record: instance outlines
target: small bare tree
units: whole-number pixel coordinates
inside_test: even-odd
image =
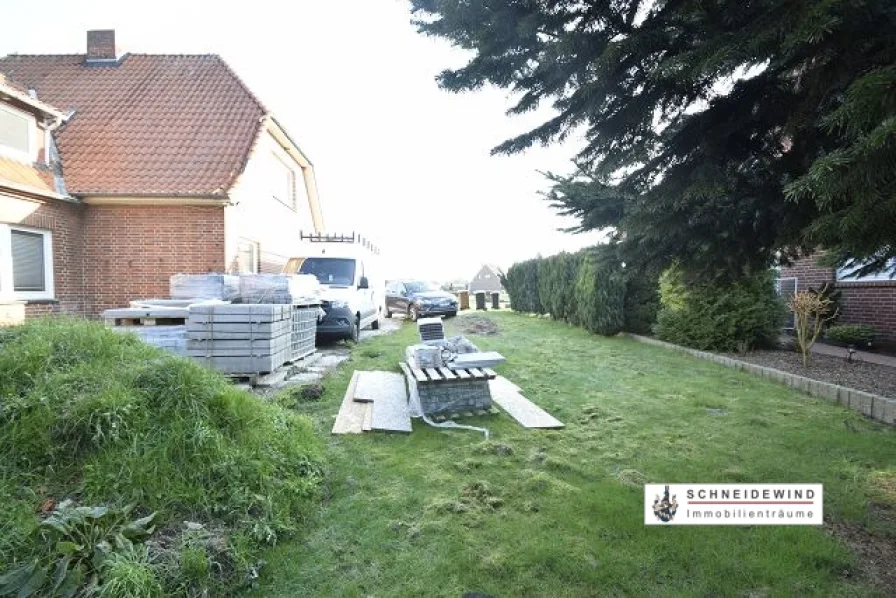
[[[825,323],[835,318],[838,312],[829,313],[833,302],[817,293],[806,291],[800,291],[791,296],[788,306],[794,315],[794,322],[798,344],[802,353],[804,367],[808,365],[811,348],[814,344],[824,328]]]

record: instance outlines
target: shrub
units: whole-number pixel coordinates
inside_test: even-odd
[[[660,307],[659,284],[659,273],[651,269],[640,269],[626,272],[626,279],[624,309],[624,330],[636,334],[650,334],[657,318]]]
[[[871,326],[860,324],[845,324],[832,326],[827,329],[825,336],[829,339],[846,344],[852,345],[865,346],[870,345],[874,339],[874,330]]]
[[[160,525],[189,520],[208,521],[253,539],[252,551],[297,528],[313,504],[322,479],[321,448],[308,419],[234,388],[225,378],[190,361],[170,355],[141,343],[136,337],[114,333],[95,323],[57,319],[28,323],[0,341],[0,496],[5,512],[20,513],[23,502],[75,495],[80,503],[120,507],[134,503],[140,510],[157,512]],[[16,517],[18,529],[7,530],[17,543],[0,541],[0,563],[24,563],[42,550],[39,542],[25,540],[24,526],[33,526],[26,517]],[[127,587],[126,575],[140,576],[139,567],[121,565],[120,586]]]
[[[539,301],[541,305],[555,320],[572,321],[576,309],[575,294],[575,288],[581,256],[564,252],[541,260],[538,270],[539,274],[538,279]]]
[[[809,362],[811,349],[822,331],[826,322],[836,316],[836,312],[831,312],[831,301],[821,294],[808,291],[801,291],[794,294],[790,297],[788,305],[794,316],[794,326],[796,331],[797,343],[802,355],[803,366],[807,366]]]
[[[655,328],[657,336],[666,341],[703,350],[732,351],[743,352],[752,348],[767,347],[776,345],[785,312],[783,304],[776,294],[773,275],[768,271],[726,284],[688,280],[679,268],[671,267],[660,278],[660,293],[661,307]]]
[[[538,290],[538,274],[540,257],[515,264],[509,269],[503,281],[506,289],[510,297],[511,307],[514,311],[525,313],[543,313]]]
[[[592,250],[586,250],[579,267],[575,290],[576,311],[575,322],[589,330],[602,335],[612,335],[621,331],[624,323],[624,298],[625,288],[624,275],[619,262],[612,257],[610,253],[602,248],[596,248]]]
[[[503,281],[509,295],[512,309],[526,313],[549,313],[553,319],[570,322],[604,334],[613,334],[623,329],[639,333],[649,332],[655,320],[659,305],[658,290],[658,274],[640,271],[626,273],[612,246],[599,246],[572,254],[565,252],[545,258],[538,258],[513,264]]]

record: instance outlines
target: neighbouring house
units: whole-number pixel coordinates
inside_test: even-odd
[[[324,226],[312,164],[277,120],[218,55],[117,54],[114,30],[88,31],[86,55],[10,55],[0,59],[0,172],[0,293],[7,300],[26,301],[26,314],[67,313],[92,316],[112,307],[126,306],[130,299],[167,297],[171,274],[215,272],[276,272],[300,249],[299,231],[321,232]],[[37,235],[43,240],[43,252],[38,252]]]
[[[484,264],[469,284],[469,289],[472,294],[480,291],[491,292],[503,292],[504,288],[501,282],[502,271],[498,266],[490,264]]]
[[[826,283],[832,283],[841,292],[840,313],[837,322],[845,324],[867,324],[875,330],[875,338],[887,345],[896,345],[896,279],[891,279],[889,273],[884,273],[856,278],[848,276],[848,271],[818,264],[824,255],[822,251],[809,256],[800,258],[789,266],[780,268],[780,287],[790,292],[812,289],[819,289]]]

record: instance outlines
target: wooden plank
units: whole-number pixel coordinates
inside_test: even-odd
[[[494,379],[498,376],[497,375],[492,369],[488,368],[481,368],[481,371],[486,375],[489,380]]]
[[[471,375],[473,379],[483,379],[485,378],[485,374],[484,374],[477,368],[468,368],[468,371]]]
[[[417,368],[411,366],[411,371],[413,375],[417,382],[421,382],[424,383],[429,381],[424,372]]]
[[[379,388],[372,404],[371,427],[372,431],[402,432],[408,433],[412,431],[408,405],[408,399],[404,379],[400,374],[383,372],[387,375],[388,382]]]
[[[492,400],[513,418],[525,428],[563,428],[564,424],[530,401],[518,392],[513,384],[501,376],[489,382]]]
[[[450,370],[444,367],[438,368],[439,372],[445,380],[450,381],[458,379]]]
[[[357,379],[359,373],[355,372],[352,377],[330,434],[359,434],[363,432],[363,425],[365,404],[354,401]]]
[[[458,369],[460,370],[454,370],[453,373],[462,380],[468,380],[471,378],[470,374],[466,371],[462,369]]]
[[[442,381],[442,378],[437,370],[433,368],[426,368],[425,370],[430,379],[435,382],[439,382]]]

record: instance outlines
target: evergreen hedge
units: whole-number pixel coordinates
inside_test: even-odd
[[[628,277],[613,248],[609,246],[598,246],[573,253],[564,252],[553,256],[536,258],[514,264],[507,272],[504,282],[514,310],[525,313],[549,314],[554,320],[565,321],[604,335],[612,335],[626,328],[626,322],[630,321],[642,332],[653,324],[649,309],[643,309],[643,287],[656,287],[656,278],[651,282]],[[629,287],[636,290],[631,314],[626,312],[626,294]]]
[[[678,267],[672,267],[662,274],[660,285],[661,308],[655,328],[656,335],[662,340],[703,350],[730,351],[742,352],[755,348],[771,347],[777,344],[781,326],[786,312],[784,305],[775,292],[774,278],[772,272],[764,272],[726,284],[688,279]]]

